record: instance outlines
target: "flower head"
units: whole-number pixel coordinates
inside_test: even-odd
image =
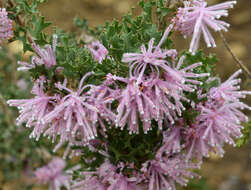
[[[63,187],[67,188],[69,190],[70,188],[71,176],[65,174],[64,170],[65,166],[65,161],[59,158],[54,158],[49,164],[40,168],[39,168],[35,171],[35,175],[40,184],[49,184],[51,190],[59,190]]]
[[[232,8],[236,1],[231,1],[211,6],[208,6],[204,0],[194,0],[190,1],[184,1],[185,8],[179,8],[177,16],[175,20],[176,24],[175,28],[180,31],[184,36],[188,36],[193,35],[192,41],[191,42],[189,52],[195,53],[199,46],[199,41],[202,34],[206,43],[208,47],[216,47],[215,41],[210,32],[209,29],[210,28],[216,31],[220,31],[222,30],[227,31],[227,27],[229,27],[229,24],[223,21],[219,20],[222,16],[228,16],[228,12],[227,9]]]
[[[251,92],[249,91],[240,91],[240,85],[241,79],[236,79],[237,76],[241,73],[242,73],[242,70],[238,70],[227,80],[221,84],[217,87],[215,87],[211,88],[208,94],[208,98],[213,101],[224,102],[237,102],[237,103],[239,102],[241,98],[245,98],[247,94],[251,94]]]
[[[167,131],[163,131],[163,144],[159,150],[158,149],[158,153],[156,156],[157,158],[161,158],[161,157],[164,153],[167,155],[178,153],[184,148],[184,145],[181,144],[183,135],[183,131],[185,128],[184,123],[182,119],[181,119],[177,121],[177,124],[173,125],[169,125],[169,127]]]
[[[20,125],[25,122],[27,127],[33,127],[33,131],[30,136],[30,137],[34,137],[38,140],[41,134],[46,128],[47,126],[42,123],[42,120],[45,115],[53,108],[53,104],[52,103],[55,98],[56,97],[49,96],[45,93],[43,87],[44,87],[45,77],[41,76],[35,83],[32,92],[35,96],[34,98],[28,99],[14,100],[10,100],[7,102],[10,106],[14,106],[18,108],[20,113],[19,117],[17,119],[17,125]]]
[[[113,84],[114,81],[110,79],[109,78],[109,73],[107,77],[107,79],[100,85],[96,86],[92,86],[88,93],[93,101],[93,102],[99,111],[99,115],[98,119],[99,123],[104,131],[105,131],[105,127],[103,121],[102,122],[103,119],[107,121],[106,122],[110,123],[116,119],[116,116],[111,107],[112,107],[112,102],[118,97],[116,96],[120,94],[120,91],[116,85],[116,88],[114,89],[110,88],[109,85]]]
[[[202,138],[203,134],[204,134],[205,128],[201,128],[201,127],[195,124],[193,124],[185,129],[185,133],[184,137],[186,150],[186,160],[189,160],[195,158],[199,161],[202,161],[202,158],[205,157],[209,157],[209,153],[211,152],[215,152],[212,146],[210,146],[206,140]],[[222,148],[222,144],[218,144],[218,149],[217,151],[221,154],[225,153],[224,152]]]
[[[142,78],[145,73],[146,68],[148,67],[151,69],[152,73],[156,70],[159,74],[159,68],[166,70],[166,65],[167,61],[165,59],[168,57],[172,57],[176,56],[176,51],[172,50],[162,50],[159,46],[155,47],[154,44],[154,39],[151,39],[148,45],[148,49],[146,49],[145,45],[141,45],[141,53],[127,53],[123,54],[122,62],[129,63],[130,65],[130,74],[131,78],[133,76],[137,77],[137,84],[141,83],[142,82]]]
[[[122,172],[125,166],[124,164],[121,164],[117,166],[112,165],[107,159],[97,170],[98,171],[90,172],[82,172],[82,176],[83,174],[85,176],[85,180],[79,181],[78,183],[74,184],[72,188],[75,190],[139,190],[136,183],[137,178],[133,177],[130,178],[124,175],[123,174]]]
[[[151,120],[155,118],[157,121],[157,116],[156,107],[151,99],[148,94],[148,89],[143,87],[142,88],[138,85],[136,84],[137,78],[133,77],[129,78],[123,78],[114,76],[114,80],[117,80],[126,83],[126,88],[121,92],[121,96],[117,97],[119,104],[117,108],[117,112],[118,112],[115,122],[116,126],[121,127],[122,130],[127,124],[130,133],[138,133],[139,131],[138,118],[138,113],[141,120],[143,124],[143,129],[146,134],[151,128]]]
[[[195,157],[200,159],[204,156],[209,156],[209,152],[212,151],[223,157],[224,152],[223,147],[225,143],[235,146],[235,139],[239,138],[243,135],[241,131],[243,127],[240,122],[247,122],[248,118],[245,114],[240,111],[243,109],[251,109],[249,106],[239,100],[244,97],[251,92],[247,91],[240,91],[239,82],[240,84],[240,79],[235,78],[242,72],[239,70],[232,75],[229,79],[221,84],[217,87],[211,88],[207,95],[206,93],[207,102],[198,104],[196,109],[201,113],[196,117],[195,122],[187,131],[185,143],[188,148],[188,158]]]
[[[175,189],[175,183],[178,183],[183,186],[186,186],[188,182],[188,179],[197,176],[197,175],[192,172],[188,171],[191,169],[199,168],[199,165],[194,163],[185,161],[184,156],[181,154],[177,155],[169,156],[164,156],[160,159],[155,159],[147,162],[143,164],[143,167],[141,168],[141,172],[143,172],[145,177],[145,181],[149,182],[148,189],[151,190],[159,190],[166,189],[168,190]]]
[[[55,65],[56,65],[56,51],[57,39],[57,35],[54,35],[53,38],[52,46],[48,44],[44,46],[44,48],[39,47],[36,43],[32,43],[32,45],[33,49],[38,56],[33,56],[31,59],[31,64],[24,62],[19,62],[17,63],[21,66],[17,69],[20,70],[25,70],[25,71],[30,69],[35,68],[36,64],[38,66],[45,65],[45,67],[49,69],[50,68]]]
[[[104,46],[103,44],[102,44],[98,41],[94,42],[93,42],[88,46],[93,56],[95,61],[97,61],[101,64],[104,59],[106,59],[108,52],[108,51]]]
[[[5,8],[0,8],[0,42],[1,44],[2,40],[11,38],[13,35],[13,31],[12,20],[8,18],[8,13],[7,13]]]
[[[240,87],[239,84],[241,80],[235,78],[241,73],[241,69],[233,74],[230,78],[221,84],[217,87],[211,88],[208,94],[208,101],[203,105],[198,105],[202,115],[197,116],[199,120],[204,122],[205,125],[207,125],[207,130],[202,138],[209,138],[210,134],[212,134],[211,130],[215,130],[220,136],[219,138],[223,139],[227,143],[235,145],[234,141],[232,140],[231,136],[237,138],[242,136],[241,129],[242,129],[241,122],[248,122],[248,117],[243,113],[239,110],[246,109],[251,109],[248,105],[244,104],[240,99],[245,97],[247,94],[251,94],[251,91],[239,91]],[[211,138],[211,144],[215,144]]]
[[[202,73],[198,74],[193,72],[193,69],[198,67],[202,65],[202,63],[196,63],[186,67],[182,68],[183,61],[186,57],[182,56],[176,65],[175,61],[172,65],[165,66],[167,72],[163,72],[163,79],[157,77],[153,82],[151,95],[155,106],[158,111],[158,116],[162,118],[162,119],[167,117],[169,121],[173,124],[176,118],[176,112],[180,117],[185,108],[182,102],[190,102],[185,96],[184,92],[194,92],[197,87],[196,85],[201,85],[202,83],[198,80],[196,78],[204,77],[208,77],[210,75],[207,73]]]
[[[87,73],[81,80],[77,91],[74,91],[66,87],[66,84],[63,85],[59,83],[55,86],[61,90],[69,93],[61,99],[59,104],[54,106],[56,107],[53,110],[45,115],[42,120],[43,123],[52,124],[59,119],[63,119],[63,121],[66,125],[65,126],[66,128],[62,130],[67,133],[70,132],[72,136],[75,136],[81,134],[82,140],[87,142],[97,136],[97,132],[95,124],[97,122],[98,112],[97,108],[93,104],[88,101],[90,97],[82,92],[86,89],[90,87],[90,85],[83,86],[84,81],[91,73]]]

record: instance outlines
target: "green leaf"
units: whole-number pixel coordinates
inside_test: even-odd
[[[43,32],[44,29],[51,25],[51,22],[47,22],[43,16],[38,17],[34,15],[31,20],[31,22],[30,20],[32,28],[31,26],[29,29],[29,31],[32,36],[35,40],[36,43],[40,45],[45,45],[47,42],[47,37]]]

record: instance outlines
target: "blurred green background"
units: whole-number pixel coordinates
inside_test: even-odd
[[[41,11],[46,19],[53,22],[53,26],[57,26],[69,32],[73,32],[76,28],[73,27],[73,20],[75,16],[77,16],[82,19],[88,19],[90,26],[102,25],[107,20],[120,19],[122,15],[130,11],[131,7],[136,7],[138,0],[47,0],[49,1],[40,7]],[[223,159],[217,157],[213,155],[210,159],[206,159],[202,167],[201,175],[206,178],[202,180],[190,185],[189,190],[251,190],[251,145],[246,145],[240,148],[235,148],[226,146],[226,153]],[[250,9],[251,5],[251,0],[238,0],[238,3],[234,9],[230,11],[230,16],[224,20],[231,24],[231,27],[225,35],[235,55],[242,60],[245,65],[251,70],[251,13]],[[217,72],[224,81],[228,77],[239,68],[238,67],[227,50],[225,48],[219,34],[214,34],[218,46],[214,49],[205,49],[206,52],[215,52],[218,58],[217,68]],[[19,190],[19,184],[30,183],[30,178],[24,176],[12,183],[9,183],[2,188],[5,190]],[[182,36],[177,34],[171,38],[175,41],[176,48],[180,50],[187,48],[189,44],[184,40]],[[250,81],[243,79],[243,88],[251,90]],[[18,52],[19,47],[14,43],[10,45],[10,51]],[[221,0],[207,0],[210,4],[222,2]],[[251,96],[247,100],[251,106]]]

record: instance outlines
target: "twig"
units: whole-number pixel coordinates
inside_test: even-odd
[[[245,73],[248,79],[249,78],[250,80],[251,76],[251,73],[247,67],[243,64],[241,60],[239,60],[239,59],[233,52],[230,47],[230,46],[227,41],[222,32],[220,31],[221,38],[223,39],[224,44],[226,48],[229,52],[234,60],[238,65]]]

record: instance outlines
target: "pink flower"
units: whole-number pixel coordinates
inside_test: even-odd
[[[118,80],[118,81],[126,83],[126,88],[121,92],[121,96],[117,97],[119,104],[117,108],[117,112],[118,112],[115,122],[116,126],[121,128],[122,130],[127,124],[129,132],[130,133],[137,133],[139,132],[138,121],[138,113],[141,120],[143,124],[143,129],[146,134],[151,128],[151,121],[153,118],[157,119],[157,116],[156,107],[151,99],[148,95],[147,88],[142,87],[142,88],[138,85],[136,83],[137,79],[135,77],[127,78],[123,78],[114,76],[114,80]]]
[[[106,190],[108,189],[104,186],[106,185],[101,183],[103,182],[100,182],[97,176],[85,175],[85,180],[79,181],[74,184],[73,183],[72,190]]]
[[[209,157],[209,152],[214,152],[216,153],[212,146],[210,146],[206,140],[202,138],[205,128],[201,128],[201,127],[195,124],[194,124],[190,126],[187,126],[184,136],[186,150],[187,150],[186,156],[186,160],[189,160],[195,158],[199,161],[202,161],[202,158],[205,157]],[[218,150],[216,151],[222,155],[224,152],[222,142],[219,142]]]
[[[75,190],[140,190],[136,183],[137,178],[133,177],[130,178],[126,176],[124,176],[122,172],[125,166],[124,164],[121,164],[117,166],[117,167],[113,165],[107,160],[97,169],[99,170],[92,172],[81,172],[83,173],[81,174],[85,176],[85,180],[82,180],[73,185],[72,188]]]
[[[69,190],[70,188],[71,176],[66,174],[64,171],[65,165],[65,161],[59,158],[55,158],[46,166],[42,166],[44,167],[39,168],[35,171],[35,175],[40,184],[49,184],[49,189],[52,190],[59,190],[63,187],[64,187]]]
[[[174,20],[176,23],[175,29],[180,31],[185,37],[187,36],[194,35],[191,42],[189,52],[195,53],[199,46],[199,41],[202,34],[206,43],[208,47],[216,47],[215,42],[208,28],[210,28],[216,31],[220,31],[222,30],[227,31],[227,27],[229,27],[229,24],[223,21],[219,20],[222,16],[228,16],[228,12],[227,9],[232,8],[237,1],[231,1],[211,6],[207,6],[207,2],[203,0],[192,0],[191,2],[187,1],[184,1],[185,8],[179,8],[176,20],[175,18]]]
[[[146,68],[149,67],[153,73],[154,69],[155,70],[159,73],[159,68],[161,68],[166,71],[166,65],[167,61],[165,60],[167,57],[171,57],[176,56],[176,51],[172,50],[163,50],[159,48],[161,47],[155,47],[154,44],[154,39],[150,39],[148,46],[148,49],[146,49],[145,45],[141,45],[141,53],[124,53],[123,55],[122,62],[129,63],[130,65],[130,77],[134,76],[137,77],[137,84],[141,83],[142,82],[142,78],[145,73]]]
[[[1,44],[2,40],[6,39],[10,39],[13,35],[13,31],[12,31],[13,29],[12,20],[8,18],[8,13],[7,13],[5,8],[0,8],[0,42]]]
[[[34,137],[38,140],[42,132],[46,129],[46,125],[42,124],[42,120],[45,115],[53,108],[52,103],[55,98],[50,96],[46,95],[43,88],[44,86],[45,79],[42,75],[35,83],[32,92],[35,96],[35,97],[30,99],[16,100],[10,100],[7,102],[10,106],[14,106],[18,108],[20,113],[19,117],[17,119],[17,125],[21,125],[22,123],[26,123],[26,127],[32,127],[34,128],[32,133],[31,133],[30,137]]]
[[[106,120],[106,122],[110,123],[116,119],[116,115],[113,111],[112,109],[112,105],[113,101],[117,98],[117,95],[119,95],[120,91],[117,86],[115,87],[117,88],[113,89],[108,86],[114,84],[113,80],[110,80],[108,75],[107,78],[101,85],[97,86],[92,86],[88,93],[93,101],[93,104],[97,107],[99,111],[99,115],[98,119],[99,123],[104,131],[106,130],[104,124],[102,120]]]
[[[143,164],[141,171],[145,177],[144,181],[148,183],[148,190],[157,190],[168,189],[166,190],[176,189],[175,187],[175,183],[178,183],[183,186],[186,186],[188,182],[188,178],[192,178],[198,175],[194,173],[189,171],[189,170],[197,168],[199,168],[199,165],[191,162],[187,162],[184,158],[184,156],[180,154],[181,155],[175,155],[168,157],[167,155],[162,157],[161,159],[155,159],[147,162]]]
[[[208,98],[219,102],[224,102],[226,101],[230,103],[231,102],[239,102],[241,98],[246,98],[246,95],[251,93],[250,91],[240,91],[240,85],[241,79],[236,79],[237,76],[241,73],[242,73],[242,70],[239,70],[233,74],[229,79],[221,84],[219,85],[221,86],[211,88],[208,94]]]
[[[248,117],[243,113],[239,110],[246,109],[244,108],[251,110],[251,107],[245,104],[240,101],[241,98],[245,98],[246,95],[251,93],[250,91],[239,91],[240,87],[239,84],[241,80],[235,78],[241,73],[241,69],[232,75],[228,80],[221,84],[217,87],[211,88],[208,94],[208,100],[204,106],[199,106],[200,111],[201,109],[201,114],[198,119],[201,121],[204,121],[204,124],[207,125],[207,129],[204,134],[203,138],[210,138],[210,143],[215,144],[214,140],[209,137],[213,134],[212,130],[213,130],[219,134],[221,139],[228,143],[235,145],[234,141],[232,140],[231,136],[237,138],[242,136],[241,131],[242,127],[241,122],[248,122]]]
[[[187,159],[194,158],[201,160],[203,156],[209,157],[209,152],[213,152],[223,157],[224,151],[223,147],[225,143],[235,146],[235,141],[233,140],[242,136],[241,130],[243,129],[241,122],[247,122],[247,117],[239,110],[241,107],[250,109],[251,108],[242,103],[230,103],[224,102],[222,105],[222,101],[218,106],[218,102],[206,102],[205,105],[201,105],[197,106],[198,110],[200,113],[196,118],[196,120],[194,124],[186,129],[185,138],[185,143],[187,150]]]
[[[32,45],[33,49],[38,56],[33,56],[31,60],[31,64],[24,62],[19,62],[17,63],[21,66],[17,69],[20,71],[21,70],[25,70],[23,71],[29,70],[33,68],[35,68],[36,65],[41,66],[41,65],[45,65],[47,69],[51,68],[51,67],[56,65],[56,54],[57,36],[55,35],[54,34],[53,39],[52,46],[47,44],[44,48],[40,48],[37,44],[33,43]]]
[[[19,71],[27,71],[31,69],[35,68],[35,64],[34,63],[30,63],[32,64],[23,61],[19,61],[17,62],[19,66],[17,69]]]
[[[90,96],[86,95],[83,91],[93,85],[87,85],[83,86],[84,81],[91,73],[87,73],[81,80],[77,91],[74,91],[66,87],[66,84],[63,85],[59,83],[55,85],[62,91],[64,90],[70,94],[63,97],[58,105],[56,105],[54,109],[43,117],[42,122],[47,124],[51,123],[53,125],[54,121],[59,119],[63,119],[63,121],[66,125],[65,126],[65,132],[70,132],[71,130],[71,135],[74,136],[81,134],[83,140],[87,142],[97,136],[97,132],[95,124],[98,120],[98,110],[93,104],[89,102]]]
[[[163,131],[163,144],[159,150],[158,151],[158,155],[157,153],[156,158],[161,158],[161,157],[164,153],[167,155],[178,153],[184,148],[184,145],[180,144],[182,143],[183,132],[185,128],[184,123],[182,119],[181,119],[174,125],[169,125],[167,131]]]
[[[104,58],[105,60],[108,54],[108,50],[98,41],[94,42],[93,42],[88,46],[93,56],[95,61],[98,61],[101,65],[103,60],[104,60]]]
[[[196,158],[200,159],[204,156],[209,156],[209,152],[212,151],[223,157],[224,152],[223,147],[225,143],[235,146],[235,139],[239,138],[243,135],[241,131],[243,127],[240,122],[247,122],[248,118],[241,110],[245,108],[250,110],[251,108],[247,105],[241,102],[239,98],[244,98],[247,94],[251,94],[249,91],[239,91],[240,87],[238,84],[240,83],[240,79],[235,78],[241,73],[241,69],[232,75],[228,80],[216,87],[211,88],[206,96],[208,99],[205,103],[197,105],[197,108],[200,113],[196,118],[195,123],[187,131],[185,142],[188,149],[188,153],[187,158],[198,157]]]
[[[151,86],[153,90],[150,94],[151,94],[155,106],[158,111],[158,116],[163,119],[167,117],[169,121],[173,124],[176,118],[176,112],[180,117],[185,108],[182,103],[190,101],[185,97],[184,92],[194,92],[198,86],[195,85],[200,85],[203,83],[194,79],[202,77],[207,77],[210,75],[207,73],[203,73],[197,74],[193,72],[193,68],[194,69],[202,65],[202,63],[196,63],[191,65],[181,69],[181,67],[185,58],[183,55],[180,59],[177,64],[174,61],[172,65],[165,66],[167,72],[163,72],[163,79],[158,78],[154,80],[152,86],[148,84],[148,86]]]
[[[105,122],[111,124],[116,118],[116,116],[111,109],[111,105],[118,93],[117,90],[114,90],[108,87],[111,81],[108,80],[104,81],[100,86],[88,85],[87,84],[86,88],[90,88],[85,94],[87,98],[86,101],[97,111],[98,109],[98,116],[97,113],[93,114],[88,112],[88,118],[89,125],[94,132],[95,137],[97,133],[96,129],[96,125],[102,127],[99,131],[102,135],[106,136],[105,132],[106,130]],[[78,121],[75,117],[75,110],[72,117],[71,126],[75,126],[76,130],[68,130],[69,124],[70,121],[64,119],[64,114],[58,114],[58,117],[54,118],[51,122],[50,126],[44,133],[45,136],[53,137],[52,138],[53,143],[56,139],[57,135],[60,135],[60,140],[54,149],[54,153],[56,151],[68,142],[69,142],[64,154],[64,159],[68,155],[70,151],[72,151],[70,157],[76,155],[81,155],[81,150],[71,150],[71,147],[74,146],[86,146],[88,143],[94,141],[92,140],[88,141],[87,139],[91,137],[86,137],[84,132],[82,130],[83,127],[79,126]],[[59,97],[57,105],[62,104],[62,98]],[[61,89],[62,91],[62,85],[57,85]]]
[[[143,125],[143,129],[146,134],[151,128],[151,122],[153,119],[157,121],[160,130],[161,130],[163,121],[167,121],[167,119],[173,124],[175,119],[177,119],[176,112],[180,116],[185,108],[183,105],[183,101],[190,102],[184,95],[184,91],[193,92],[198,87],[195,85],[201,85],[200,81],[193,79],[195,78],[206,77],[210,75],[207,73],[203,73],[197,74],[192,72],[193,69],[202,65],[202,63],[196,63],[181,69],[185,57],[183,56],[179,61],[177,66],[175,62],[163,65],[166,71],[162,74],[164,79],[159,78],[157,74],[152,73],[151,76],[141,75],[132,76],[129,78],[124,78],[113,76],[113,79],[127,84],[126,88],[121,92],[121,96],[116,97],[119,102],[117,109],[117,119],[115,120],[115,124],[123,129],[126,124],[130,133],[138,133],[138,117],[137,119],[138,112]]]
[[[241,129],[243,129],[244,128],[240,125],[240,121],[247,121],[242,119],[247,118],[245,117],[241,117],[245,115],[244,114],[240,117],[238,114],[241,112],[238,112],[238,105],[234,104],[230,104],[219,107],[217,105],[216,107],[212,106],[212,107],[207,105],[205,106],[201,106],[201,113],[197,118],[202,124],[206,129],[202,137],[202,138],[207,139],[209,143],[213,146],[217,146],[217,136],[220,135],[218,138],[223,140],[227,143],[235,145],[235,143],[231,136],[238,138],[242,136]],[[244,104],[240,104],[241,107]]]

